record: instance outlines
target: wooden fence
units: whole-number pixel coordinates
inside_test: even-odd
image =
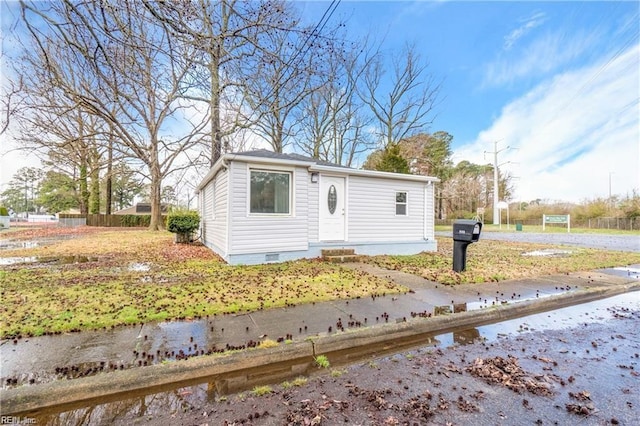
[[[148,227],[150,222],[150,215],[117,215],[95,214],[82,215],[80,214],[59,214],[59,223],[63,226],[79,226],[84,225],[98,227]],[[162,215],[163,221],[166,221],[166,215]]]

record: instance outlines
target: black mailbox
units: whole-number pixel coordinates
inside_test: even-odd
[[[453,225],[453,238],[454,242],[453,261],[453,270],[456,272],[461,272],[465,270],[466,266],[466,251],[468,245],[479,240],[481,232],[482,224],[481,222],[473,220],[456,220]]]

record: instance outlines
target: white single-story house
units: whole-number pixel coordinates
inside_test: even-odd
[[[296,154],[284,154],[261,150],[223,155],[213,166],[198,187],[202,242],[231,264],[253,264],[319,257],[322,249],[354,249],[357,255],[396,254],[414,254],[424,251],[436,251],[437,244],[434,234],[434,184],[439,179],[431,177],[354,169],[324,162]]]

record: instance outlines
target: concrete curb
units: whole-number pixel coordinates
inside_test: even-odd
[[[209,378],[219,378],[226,375],[245,375],[245,379],[259,368],[262,376],[268,369],[287,370],[296,375],[296,362],[300,365],[309,365],[317,355],[346,350],[356,350],[387,343],[391,346],[399,340],[426,334],[436,335],[466,328],[478,326],[584,303],[625,293],[640,290],[640,281],[623,285],[590,288],[548,297],[498,306],[481,310],[464,312],[438,317],[409,319],[405,322],[372,326],[367,328],[309,338],[305,340],[268,349],[250,350],[217,356],[205,356],[179,361],[122,371],[111,372],[95,376],[3,390],[0,394],[0,404],[3,416],[16,416],[63,407],[76,407],[88,402],[104,403],[107,398],[117,399],[118,395],[135,392],[146,394],[176,388],[175,384],[185,386],[202,382]]]
[[[405,322],[375,326],[369,328],[314,338],[314,353],[319,354],[350,349],[361,346],[372,345],[405,338],[420,334],[442,334],[456,330],[479,326],[576,305],[614,296],[628,292],[640,290],[640,282],[625,285],[612,287],[595,287],[538,299],[497,306],[480,310],[470,311],[424,319],[410,319]]]
[[[0,395],[0,404],[3,416],[16,416],[61,406],[72,406],[82,402],[102,400],[121,394],[151,389],[166,390],[167,385],[183,384],[185,386],[199,382],[204,378],[247,371],[258,366],[274,365],[295,359],[306,358],[313,360],[313,348],[311,343],[304,341],[271,348],[249,350],[226,354],[196,357],[183,361],[178,361],[127,370],[111,372],[89,377],[70,380],[63,380],[32,386],[26,386],[2,391]]]

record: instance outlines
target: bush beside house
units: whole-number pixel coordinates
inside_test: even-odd
[[[170,213],[167,217],[167,230],[175,234],[175,243],[191,243],[193,234],[199,227],[200,217],[197,211],[177,211]]]
[[[0,229],[5,228],[9,228],[10,226],[10,217],[7,208],[3,206],[0,206]]]

